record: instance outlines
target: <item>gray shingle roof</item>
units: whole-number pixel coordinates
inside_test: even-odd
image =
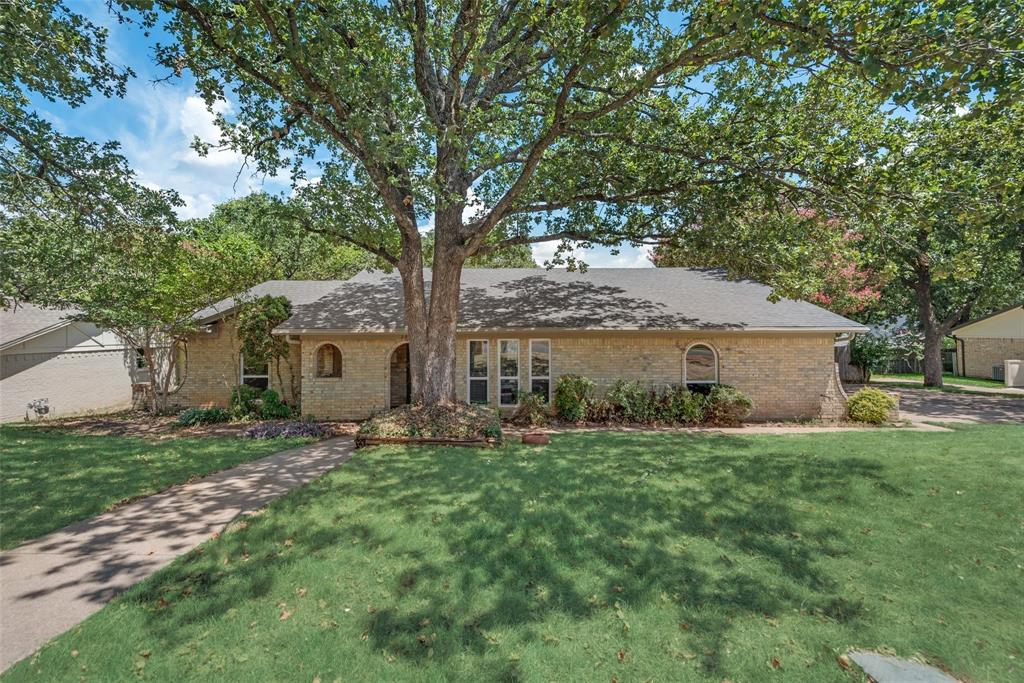
[[[206,323],[234,310],[240,298],[253,298],[267,295],[274,296],[286,296],[294,306],[310,303],[333,291],[346,281],[342,280],[269,280],[253,287],[245,292],[235,297],[226,298],[198,312],[194,317],[201,323]]]
[[[70,323],[79,312],[73,309],[62,310],[58,309],[45,308],[26,303],[18,303],[16,307],[6,310],[0,310],[0,348],[5,348],[22,342],[49,331]]]
[[[770,287],[753,282],[729,280],[722,272],[676,268],[624,269],[591,268],[584,273],[541,269],[467,269],[463,271],[459,319],[460,330],[547,329],[590,330],[740,330],[809,329],[835,331],[863,331],[862,325],[807,302],[790,300],[769,301]],[[312,302],[295,305],[292,317],[275,330],[279,332],[301,333],[319,331],[348,332],[393,332],[405,330],[402,286],[398,273],[369,272],[358,275]],[[425,271],[428,286],[431,272]]]

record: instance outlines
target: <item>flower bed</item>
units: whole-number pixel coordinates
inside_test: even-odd
[[[463,404],[432,406],[408,405],[374,416],[362,424],[356,436],[356,446],[402,443],[407,444],[488,445],[500,442],[502,434],[498,413],[489,407]]]

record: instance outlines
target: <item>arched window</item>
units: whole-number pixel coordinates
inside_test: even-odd
[[[708,345],[699,343],[692,345],[686,350],[684,368],[686,384],[718,384],[718,359],[715,350]]]
[[[316,354],[316,376],[322,378],[342,378],[342,354],[339,348],[333,344],[327,343],[318,348]]]

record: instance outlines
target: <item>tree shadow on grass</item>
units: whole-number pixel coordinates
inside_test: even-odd
[[[297,560],[355,541],[388,567],[387,600],[362,619],[369,648],[412,661],[441,663],[467,653],[483,655],[494,645],[493,631],[514,629],[525,643],[548,618],[625,620],[624,612],[661,604],[691,630],[708,672],[718,672],[723,641],[733,621],[746,615],[773,616],[793,611],[846,623],[861,616],[861,604],[846,598],[826,567],[828,558],[846,555],[853,540],[822,516],[805,513],[799,505],[821,507],[843,502],[855,483],[867,482],[875,496],[905,495],[884,480],[880,463],[853,457],[816,458],[784,451],[746,453],[752,442],[742,438],[679,435],[669,446],[634,435],[609,442],[607,435],[560,436],[546,449],[507,448],[500,451],[387,449],[362,454],[336,472],[278,501],[244,530],[222,536],[210,557],[196,554],[161,573],[129,597],[155,608],[148,627],[173,643],[180,624],[219,616],[242,601],[266,597],[276,577]],[[398,533],[411,530],[425,541],[423,547],[412,547]],[[247,561],[217,564],[223,557],[249,556]],[[379,521],[385,516],[402,520],[390,529]],[[308,513],[329,511],[333,505],[343,511],[336,515]],[[427,538],[444,551],[428,550]]]

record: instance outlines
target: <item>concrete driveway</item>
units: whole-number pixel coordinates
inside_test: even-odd
[[[117,595],[214,535],[239,515],[261,508],[279,496],[314,479],[349,459],[355,447],[352,438],[343,437],[288,450],[155,494],[0,553],[0,672],[28,655],[55,636],[78,624]]]
[[[1024,424],[1024,398],[952,393],[887,385],[878,385],[875,387],[900,395],[900,417],[915,423],[928,422],[980,423]],[[850,393],[861,387],[848,387],[846,391]]]

